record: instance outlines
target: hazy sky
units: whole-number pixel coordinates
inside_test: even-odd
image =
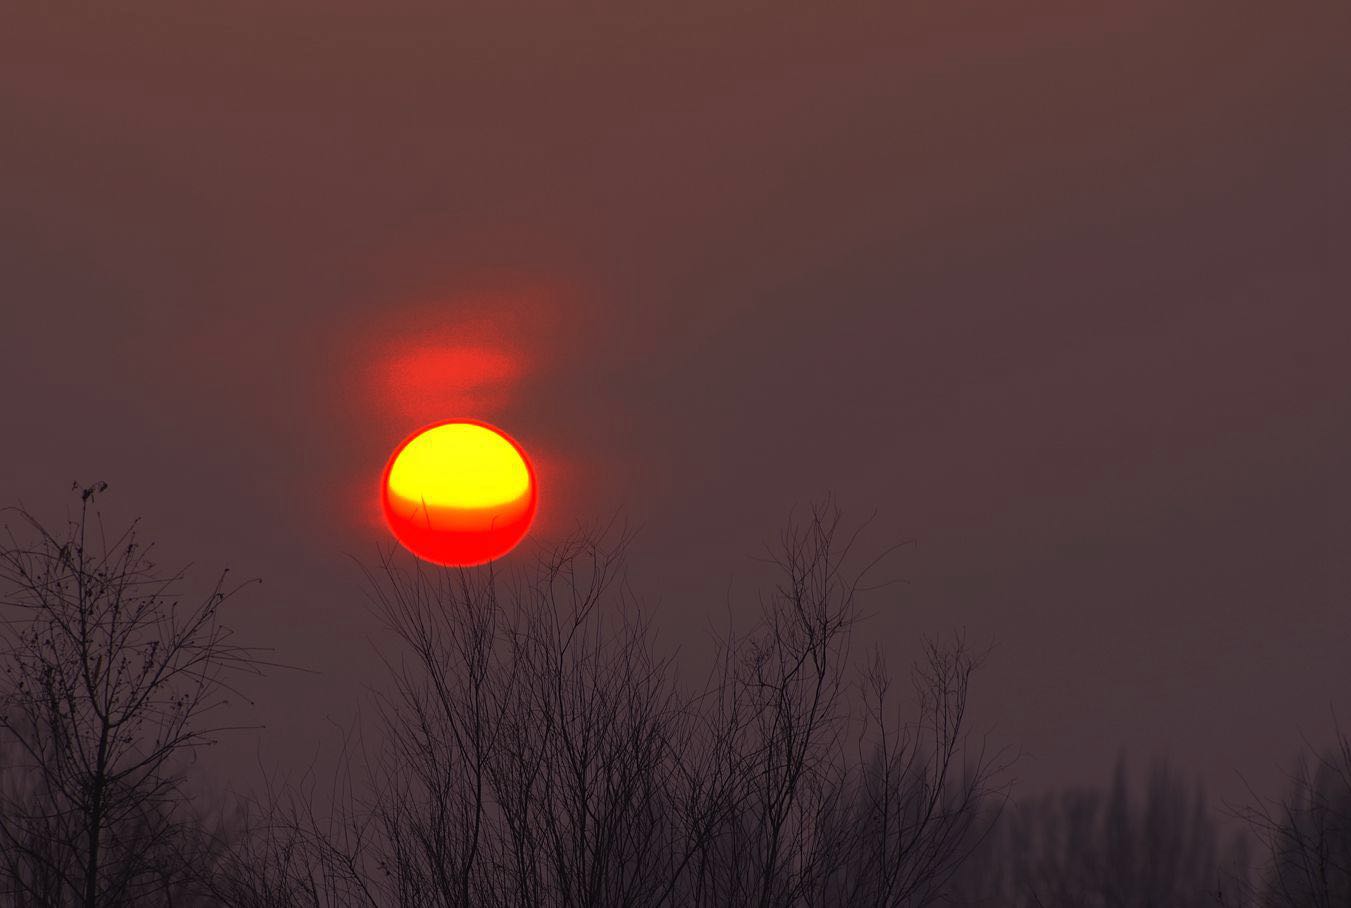
[[[351,555],[368,559],[381,539],[374,484],[392,446],[431,419],[470,415],[503,425],[539,460],[542,536],[618,512],[643,528],[633,550],[633,586],[653,603],[668,639],[693,648],[726,607],[752,608],[753,555],[794,506],[830,491],[857,520],[877,510],[871,541],[918,540],[897,565],[911,583],[879,600],[871,634],[906,659],[920,636],[957,628],[997,645],[976,691],[979,723],[1029,752],[1018,773],[1031,785],[1102,778],[1118,746],[1206,773],[1219,794],[1236,794],[1235,770],[1272,783],[1303,732],[1324,735],[1333,705],[1351,717],[1351,322],[1347,246],[1351,236],[1345,5],[1226,3],[644,3],[138,2],[120,6],[34,3],[7,10],[0,34],[0,379],[5,387],[0,499],[59,517],[72,479],[110,481],[109,516],[142,514],[167,556],[265,578],[237,604],[240,634],[322,674],[274,678],[256,714],[271,727],[228,752],[306,753],[377,672],[381,636],[366,612]]]

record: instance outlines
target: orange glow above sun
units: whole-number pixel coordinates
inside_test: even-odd
[[[493,426],[471,420],[451,420],[420,429],[398,446],[386,466],[381,485],[383,511],[390,530],[404,547],[423,560],[449,566],[471,566],[500,558],[517,545],[528,530],[537,509],[537,489],[533,467],[519,444]]]

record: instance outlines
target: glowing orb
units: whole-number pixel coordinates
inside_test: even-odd
[[[499,558],[516,546],[527,532],[537,509],[537,489],[533,468],[521,447],[505,433],[485,423],[469,420],[452,420],[425,427],[404,440],[393,453],[383,473],[382,503],[387,525],[401,544],[421,559],[447,566],[471,566]]]

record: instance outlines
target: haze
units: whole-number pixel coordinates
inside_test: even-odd
[[[275,678],[256,713],[268,728],[225,746],[234,759],[260,749],[304,760],[358,697],[380,643],[353,565],[386,540],[377,515],[378,476],[392,447],[418,424],[458,416],[490,420],[522,440],[541,470],[540,534],[618,515],[637,527],[631,585],[654,604],[666,638],[697,655],[708,623],[750,607],[751,557],[793,507],[830,492],[878,545],[915,538],[895,568],[909,584],[879,602],[871,633],[903,660],[922,636],[958,627],[996,646],[976,688],[978,724],[1024,749],[1023,785],[1102,778],[1116,752],[1167,754],[1222,796],[1239,792],[1236,771],[1270,787],[1305,731],[1317,737],[1351,685],[1349,338],[1345,9],[1247,3],[774,5],[714,2],[451,9],[447,4],[139,3],[130,9],[37,5],[8,11],[1,44],[0,375],[6,389],[0,499],[59,516],[71,481],[108,480],[110,515],[143,514],[165,557],[265,578],[240,606],[239,633],[320,674]]]

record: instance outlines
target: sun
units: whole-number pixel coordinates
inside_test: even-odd
[[[477,420],[454,419],[427,426],[410,435],[395,449],[384,470],[381,485],[382,506],[389,529],[403,546],[423,560],[446,566],[471,566],[494,560],[508,553],[522,540],[536,513],[538,498],[534,469],[521,446],[499,429]]]

